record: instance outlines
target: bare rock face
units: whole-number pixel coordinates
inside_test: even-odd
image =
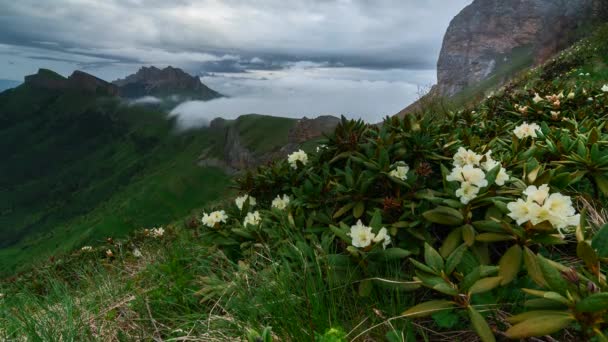
[[[443,45],[438,62],[438,94],[442,96],[451,96],[471,85],[475,85],[496,73],[501,67],[527,59],[534,63],[540,63],[570,44],[577,38],[575,32],[578,28],[593,16],[599,0],[476,0],[460,12],[451,22],[444,38]]]
[[[180,95],[192,99],[209,100],[214,98],[221,97],[221,94],[211,89],[202,83],[198,77],[191,76],[182,70],[171,66],[161,69],[152,66],[150,67],[141,67],[137,73],[128,76],[124,79],[115,80],[112,83],[119,87],[121,96],[130,98],[134,98],[146,96],[162,96]]]
[[[289,142],[297,144],[322,136],[323,134],[332,132],[341,120],[336,117],[327,115],[325,116],[320,116],[314,119],[303,118],[299,120],[289,133]]]

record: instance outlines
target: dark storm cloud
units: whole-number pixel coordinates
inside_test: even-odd
[[[31,48],[72,55],[71,59],[90,67],[100,67],[112,64],[174,64],[191,70],[215,72],[236,72],[249,69],[272,70],[297,61],[309,61],[331,65],[380,69],[395,68],[426,69],[434,67],[444,31],[451,18],[471,0],[258,0],[172,0],[55,0],[51,1],[29,0],[0,0],[0,43],[15,48]],[[86,59],[99,59],[88,65]]]

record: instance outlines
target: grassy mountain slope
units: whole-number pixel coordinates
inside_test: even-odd
[[[222,151],[226,130],[197,129],[184,132],[176,132],[173,121],[166,118],[166,114],[138,106],[125,106],[116,100],[77,92],[60,92],[46,89],[34,88],[26,84],[0,94],[0,144],[4,158],[0,171],[3,176],[0,182],[0,273],[8,274],[29,267],[30,260],[41,260],[59,252],[64,251],[111,236],[121,236],[136,228],[158,225],[186,215],[193,208],[223,195],[228,191],[229,177],[219,169],[196,166],[197,158],[204,149],[212,147]],[[266,133],[266,125],[258,130],[255,126],[256,121],[266,121],[266,116],[240,118],[226,125],[249,125],[247,137],[258,138]],[[276,127],[279,136],[286,138],[288,127],[296,121],[285,118],[283,126]],[[273,140],[265,148],[270,149],[281,147],[272,143],[283,141]]]
[[[436,106],[404,118],[391,118],[381,127],[344,120],[317,153],[309,153],[307,162],[293,165],[283,159],[239,180],[240,192],[254,195],[262,222],[247,226],[243,222],[250,208],[236,209],[232,196],[206,206],[205,211],[224,210],[229,219],[210,227],[183,222],[189,217],[166,225],[162,236],[138,229],[128,239],[95,245],[91,251],[77,251],[2,284],[3,304],[0,308],[0,335],[6,338],[100,340],[294,340],[336,341],[357,340],[417,341],[522,339],[533,336],[538,339],[568,341],[605,341],[608,331],[607,239],[608,167],[608,26],[539,68],[525,72],[491,96],[464,109],[439,111]],[[477,173],[454,172],[479,186],[468,201],[462,201],[471,189],[448,179],[459,147],[475,151],[465,160]],[[527,209],[542,205],[547,211],[533,210],[518,214],[510,204],[525,198]],[[274,198],[287,193],[291,200],[285,209],[271,207]],[[560,221],[572,208],[579,216],[574,224]],[[519,129],[524,122],[540,125],[523,136]],[[486,168],[489,150],[498,164]],[[397,167],[407,163],[409,169],[401,176]],[[539,190],[544,184],[553,197],[548,198]],[[497,181],[503,167],[509,180]],[[544,207],[549,198],[556,207]],[[530,217],[517,223],[520,214]]]

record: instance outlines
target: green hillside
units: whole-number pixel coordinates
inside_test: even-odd
[[[608,27],[604,27],[540,67],[524,71],[493,94],[467,108],[440,111],[435,105],[403,118],[387,118],[381,127],[345,119],[315,152],[297,153],[237,178],[238,195],[252,195],[257,201],[234,201],[237,193],[229,194],[180,219],[163,221],[164,231],[135,229],[128,238],[92,244],[91,250],[75,250],[0,284],[0,336],[6,339],[62,340],[329,341],[500,341],[529,339],[536,341],[608,341],[608,174]],[[252,115],[241,122],[242,138],[256,140],[250,136]],[[152,211],[142,212],[141,221],[147,216],[162,220]],[[116,206],[95,216],[118,211]]]
[[[244,117],[228,123],[223,130],[199,129],[179,133],[164,113],[137,106],[123,106],[118,100],[77,92],[67,92],[36,88],[26,84],[0,94],[0,146],[4,160],[0,167],[0,259],[0,274],[9,274],[29,268],[31,261],[42,260],[63,251],[68,251],[84,244],[96,243],[108,237],[123,236],[134,229],[159,225],[182,217],[195,208],[229,193],[230,177],[220,169],[196,166],[197,159],[203,150],[211,147],[222,152],[227,128],[231,125],[246,126],[245,141],[254,140],[266,134],[267,126],[256,128],[255,122],[267,120],[264,116]],[[287,137],[287,131],[295,120],[269,118],[270,122],[279,120],[280,125],[272,127],[278,131],[277,137]],[[282,146],[283,140],[268,140],[265,151]]]

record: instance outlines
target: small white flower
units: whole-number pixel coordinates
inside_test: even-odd
[[[163,227],[159,227],[157,228],[153,228],[150,232],[152,236],[152,237],[156,238],[160,238],[164,235],[165,231]]]
[[[251,212],[247,213],[246,217],[245,217],[243,225],[245,226],[250,225],[256,226],[260,224],[261,222],[261,217],[258,211],[254,211],[256,212]]]
[[[141,252],[138,248],[135,248],[133,251],[133,256],[137,258],[141,258],[143,256]]]
[[[536,103],[542,102],[544,99],[537,93],[535,93],[535,97],[533,98],[533,102]]]
[[[208,214],[206,213],[203,214],[203,218],[201,220],[203,224],[211,228],[215,227],[217,223],[225,223],[228,217],[225,213],[225,212],[226,211],[223,210],[219,211],[215,211]]]
[[[608,93],[608,84],[605,84],[601,89],[602,92]]]
[[[318,153],[327,148],[327,146],[325,145],[320,145],[316,147],[316,152]]]
[[[81,251],[88,252],[90,252],[94,249],[90,246],[83,246],[81,249]]]
[[[247,195],[240,196],[235,199],[235,203],[239,210],[242,210],[244,204],[247,199],[249,199],[249,206],[252,207],[256,205],[257,203],[255,198],[246,194]]]
[[[351,227],[349,234],[352,239],[352,246],[359,248],[365,248],[369,246],[375,238],[375,234],[372,231],[371,227],[364,226],[361,220],[358,220],[356,224]]]
[[[496,185],[501,186],[503,186],[510,178],[506,171],[506,169],[501,167],[501,168],[495,180]]]
[[[568,99],[572,99],[575,98],[575,94],[574,92],[570,92],[567,97]]]
[[[108,249],[107,251],[106,249],[106,256],[110,258],[114,256],[114,255],[112,251],[113,250]]]
[[[479,187],[478,187],[474,185],[469,182],[463,182],[458,190],[456,190],[455,195],[460,198],[461,203],[466,204],[467,204],[477,196],[480,190]]]
[[[284,210],[289,204],[290,202],[290,198],[285,193],[282,198],[278,194],[277,196],[272,202],[272,207],[276,208],[280,210]]]
[[[462,167],[468,165],[478,166],[483,156],[476,153],[471,150],[460,147],[456,153],[453,158],[453,165]]]
[[[515,134],[517,138],[522,139],[526,137],[537,138],[537,132],[535,131],[540,130],[540,126],[535,123],[529,124],[525,122],[524,123],[514,129],[513,133]]]
[[[387,231],[386,227],[382,227],[379,231],[377,235],[373,238],[373,242],[377,243],[382,241],[383,243],[383,249],[387,249],[385,247],[391,243],[391,238]]]
[[[409,166],[405,165],[399,165],[389,173],[390,176],[401,180],[404,181],[407,179],[407,172],[409,172]]]
[[[306,165],[308,161],[308,157],[306,153],[302,150],[301,149],[295,152],[294,152],[288,156],[288,162],[293,169],[297,169],[298,165],[297,163],[298,161],[302,163],[304,165]]]
[[[530,205],[532,204],[527,202],[522,199],[518,199],[517,201],[508,203],[507,207],[510,212],[509,212],[508,216],[515,220],[520,225],[530,220],[530,212],[531,210]],[[534,205],[538,206],[537,204]]]
[[[549,195],[549,190],[550,190],[547,184],[544,184],[537,188],[536,186],[532,185],[533,186],[528,186],[523,192],[523,194],[527,196],[528,201],[533,201],[537,203],[539,205],[543,205],[543,204],[548,197]]]

